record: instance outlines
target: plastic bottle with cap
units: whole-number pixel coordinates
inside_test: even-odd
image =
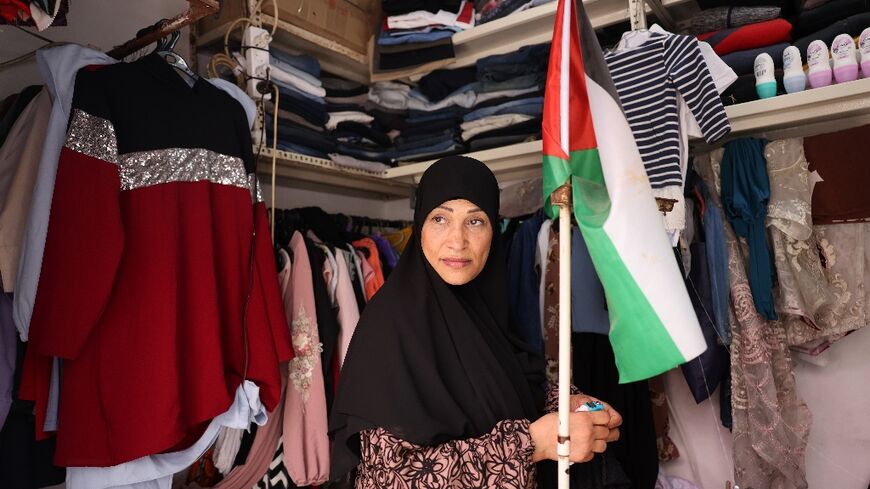
[[[811,42],[807,49],[807,61],[809,68],[809,83],[812,88],[818,88],[830,85],[832,80],[832,73],[828,48],[824,41],[818,40]]]
[[[787,93],[795,93],[805,90],[806,86],[806,75],[803,70],[800,50],[795,46],[789,46],[783,52],[783,57],[784,77],[783,79],[784,87]]]
[[[861,34],[859,38],[859,49],[861,69],[863,77],[870,78],[870,27],[867,27]]]
[[[837,83],[842,83],[856,80],[858,76],[858,66],[855,45],[853,38],[847,34],[841,34],[836,37],[832,43],[833,69],[834,77]]]
[[[761,99],[773,97],[777,94],[777,85],[774,70],[774,62],[771,56],[766,53],[761,53],[755,58],[754,67],[756,82],[756,90],[758,95]]]

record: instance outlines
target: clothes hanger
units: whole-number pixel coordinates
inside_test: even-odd
[[[180,37],[180,31],[173,31],[170,35],[163,38],[158,41],[155,51],[158,55],[172,67],[178,70],[182,73],[186,75],[195,82],[200,78],[196,73],[192,71],[183,57],[175,52],[174,49]],[[166,18],[158,22],[157,26],[166,21]]]

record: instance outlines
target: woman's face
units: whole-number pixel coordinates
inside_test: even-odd
[[[422,226],[421,239],[423,252],[427,260],[445,282],[452,285],[463,285],[473,280],[484,268],[489,253],[493,232],[493,226],[485,212],[468,200],[461,199],[447,201],[430,212]]]

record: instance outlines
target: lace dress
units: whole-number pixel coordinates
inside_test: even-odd
[[[811,415],[806,405],[797,395],[791,353],[789,349],[784,325],[779,321],[766,321],[755,310],[746,271],[747,247],[735,235],[730,226],[725,226],[725,235],[728,251],[732,309],[731,313],[732,333],[731,356],[733,391],[732,396],[735,474],[737,484],[741,487],[780,489],[791,488],[806,488],[805,452],[808,438]],[[710,189],[712,198],[708,205],[715,205],[721,213],[718,176],[723,150],[719,149],[696,158],[696,168]]]

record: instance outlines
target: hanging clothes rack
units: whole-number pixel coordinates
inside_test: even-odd
[[[186,26],[193,23],[206,16],[217,13],[221,8],[218,0],[189,0],[189,9],[162,23],[152,31],[140,37],[136,37],[110,50],[107,54],[116,59],[122,59],[142,48],[149,45],[166,36],[181,29]]]

